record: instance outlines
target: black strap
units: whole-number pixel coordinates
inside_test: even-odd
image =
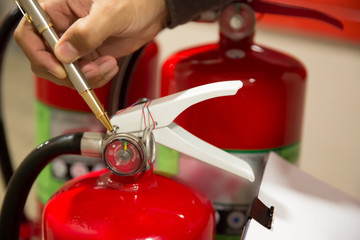
[[[252,219],[251,218],[255,220],[263,226],[267,228],[267,229],[271,229],[272,225],[274,211],[274,207],[272,205],[269,209],[259,198],[256,197],[253,201],[249,209],[248,214],[248,219]]]

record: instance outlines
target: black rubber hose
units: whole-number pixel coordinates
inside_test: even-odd
[[[109,106],[107,110],[110,115],[113,115],[117,111],[126,107],[127,95],[132,77],[138,62],[144,51],[147,45],[145,45],[135,52],[123,58],[119,59],[118,64],[120,70],[118,74],[113,78],[109,98]]]
[[[13,169],[9,152],[6,139],[6,133],[4,127],[3,107],[2,90],[2,83],[3,85],[2,76],[2,70],[4,57],[6,48],[11,37],[13,32],[22,16],[22,13],[16,8],[11,9],[7,16],[5,17],[0,26],[0,150],[1,148],[0,155],[0,163],[1,169],[5,184],[8,185],[8,184],[13,173]]]
[[[51,160],[60,155],[65,154],[81,154],[80,146],[83,133],[74,133],[70,134],[64,135],[51,139],[40,145],[27,156],[17,169],[10,181],[4,199],[1,211],[0,222],[0,235],[2,240],[18,240],[20,224],[27,197],[32,186],[38,175],[41,171]]]
[[[144,46],[132,54],[124,75],[121,89],[119,103],[119,109],[122,109],[126,107],[126,101],[128,96],[128,92],[131,80],[132,77],[138,62],[144,51],[146,47],[147,46]]]

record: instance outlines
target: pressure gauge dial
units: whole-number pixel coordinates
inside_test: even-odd
[[[146,163],[145,154],[145,149],[144,145],[139,138],[128,134],[121,134],[116,136],[108,141],[103,152],[105,162],[108,168],[113,172],[118,175],[124,176],[133,175],[139,172],[144,169]]]

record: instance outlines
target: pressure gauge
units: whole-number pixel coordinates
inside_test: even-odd
[[[141,140],[138,138],[129,134],[118,134],[108,140],[105,147],[103,151],[103,155],[106,164],[109,170],[118,175],[124,176],[133,175],[143,170],[146,164],[146,156],[145,147]]]

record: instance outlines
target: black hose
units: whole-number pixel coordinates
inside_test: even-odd
[[[1,169],[5,184],[8,185],[8,184],[13,173],[13,169],[9,152],[6,139],[6,133],[4,128],[3,107],[2,109],[3,103],[2,94],[2,83],[3,85],[2,77],[2,73],[3,61],[7,45],[12,36],[12,34],[23,14],[16,7],[11,10],[2,22],[0,26],[0,150],[1,148],[0,155],[0,163]]]
[[[71,134],[63,135],[49,140],[40,145],[27,156],[17,169],[10,181],[7,189],[1,211],[0,222],[0,235],[2,240],[18,240],[20,224],[26,200],[32,185],[41,171],[51,160],[60,155],[65,154],[81,154],[80,146],[83,133],[73,133]]]
[[[119,72],[113,79],[109,96],[109,106],[107,111],[111,116],[117,111],[126,107],[127,95],[132,77],[138,62],[147,45],[145,45],[135,52],[129,55],[118,60]]]
[[[130,84],[130,82],[138,62],[144,51],[146,47],[146,45],[145,45],[131,55],[131,57],[127,66],[126,65],[126,70],[123,79],[122,86],[120,92],[119,105],[119,109],[122,109],[126,107],[126,101],[128,96],[128,92]]]

